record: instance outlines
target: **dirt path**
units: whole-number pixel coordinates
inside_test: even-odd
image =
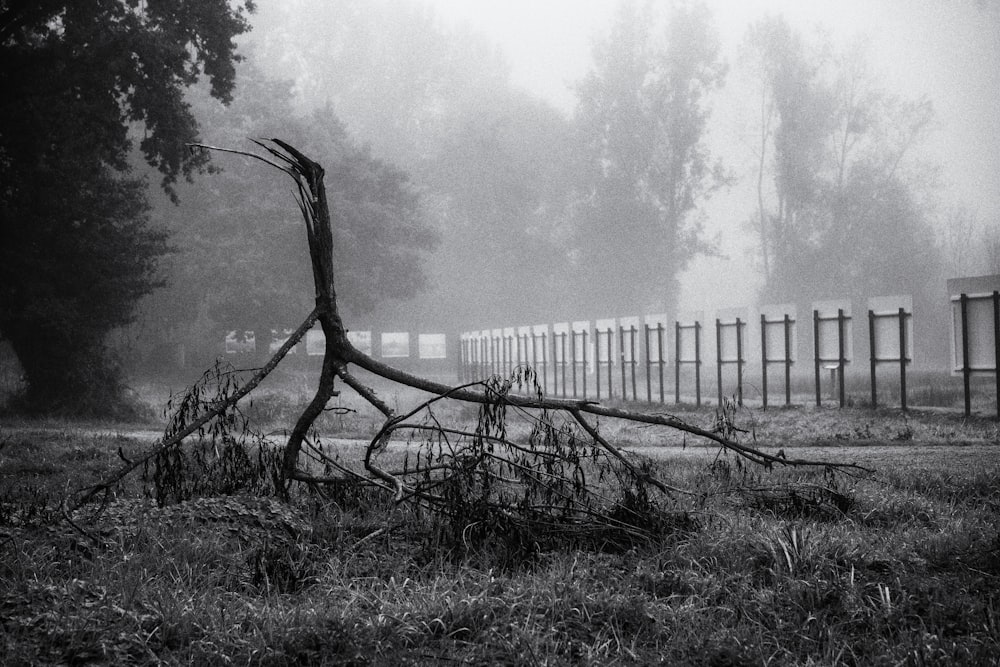
[[[801,458],[826,462],[853,463],[883,471],[904,465],[909,470],[917,469],[935,471],[947,465],[948,469],[967,471],[976,467],[1000,472],[1000,444],[995,443],[957,444],[880,444],[859,443],[834,446],[817,446],[785,447],[784,451],[787,458]],[[690,446],[685,449],[672,446],[668,447],[632,447],[628,450],[657,459],[700,458],[710,461],[718,454],[718,447]],[[776,448],[766,448],[770,452],[774,452]]]
[[[968,471],[976,467],[986,470],[1000,471],[1000,441],[969,441],[921,443],[917,441],[889,442],[875,440],[843,441],[826,440],[821,444],[783,447],[786,458],[801,458],[825,462],[854,463],[884,471],[896,466],[936,471],[945,466],[953,470]],[[162,432],[149,429],[120,430],[85,427],[14,427],[6,426],[2,429],[8,433],[25,433],[36,432],[74,434],[90,437],[126,438],[145,444],[152,444],[162,436]],[[709,463],[719,454],[719,447],[700,444],[690,445],[628,445],[623,449],[656,459],[703,459]],[[345,460],[350,460],[355,453],[360,457],[370,441],[362,438],[342,438],[326,436],[323,440],[328,447],[338,450]],[[418,447],[416,443],[393,441],[388,449],[400,452]],[[281,446],[286,438],[281,433],[273,433],[269,439],[275,446]],[[777,447],[765,447],[765,451],[776,452]]]

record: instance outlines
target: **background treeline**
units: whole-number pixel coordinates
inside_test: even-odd
[[[216,355],[227,330],[292,327],[313,304],[303,235],[288,184],[250,159],[187,151],[185,141],[248,149],[247,137],[281,137],[324,165],[336,215],[338,287],[345,313],[358,328],[457,331],[488,321],[551,322],[583,311],[595,317],[678,310],[681,276],[697,256],[725,256],[737,235],[755,234],[761,302],[806,304],[817,299],[912,294],[917,312],[943,312],[946,275],[1000,271],[1000,237],[982,231],[969,211],[942,207],[935,166],[920,160],[918,146],[935,122],[928,100],[899,98],[870,72],[863,52],[839,53],[825,37],[799,34],[781,16],[765,16],[748,28],[737,64],[723,60],[711,13],[701,4],[621,2],[604,34],[595,35],[591,65],[575,86],[576,108],[568,114],[514,86],[503,54],[480,33],[447,25],[418,0],[295,0],[260,5],[158,3],[155,7],[105,0],[88,9],[61,2],[0,4],[5,65],[1,165],[4,175],[5,286],[0,327],[42,400],[57,390],[58,372],[83,354],[94,360],[65,398],[77,395],[96,366],[114,377],[113,351],[146,368],[176,363],[180,349],[191,365]],[[718,94],[734,81],[754,95],[737,112],[758,127],[756,168],[740,174],[725,165],[710,137]],[[740,181],[755,183],[755,195],[721,232],[708,218],[711,195]],[[940,340],[930,345],[944,357],[947,325],[942,316]]]
[[[364,325],[455,331],[500,313],[504,321],[542,321],[571,313],[674,312],[679,298],[678,278],[698,254],[726,254],[728,235],[756,233],[763,302],[802,304],[821,298],[913,293],[919,311],[940,309],[944,277],[960,254],[934,232],[940,213],[933,166],[916,159],[919,142],[930,130],[934,113],[928,101],[899,99],[869,72],[863,54],[840,54],[819,37],[798,35],[782,17],[764,17],[747,31],[742,62],[731,66],[722,60],[711,15],[700,5],[623,3],[606,35],[597,35],[590,72],[576,85],[576,111],[569,115],[513,86],[502,54],[475,31],[447,27],[419,2],[326,2],[263,7],[249,36],[234,103],[227,109],[204,93],[191,96],[206,140],[242,146],[247,136],[290,136],[331,166],[341,159],[359,178],[330,173],[331,188],[365,202],[341,266],[343,300]],[[290,324],[311,298],[299,262],[301,240],[285,185],[256,166],[224,162],[224,174],[196,183],[179,208],[158,207],[155,214],[191,235],[171,264],[187,272],[176,288],[205,291],[197,309],[163,291],[157,299],[186,308],[171,317],[179,329],[218,347],[217,329]],[[710,152],[713,95],[733,77],[758,92],[744,115],[759,118],[759,168],[753,173],[735,173]],[[705,204],[712,193],[740,179],[758,183],[757,201],[748,202],[743,227],[712,236],[705,233]],[[396,217],[382,206],[387,191],[374,186],[380,159],[407,174],[396,182],[409,205]],[[349,218],[359,210],[346,204],[339,209]]]

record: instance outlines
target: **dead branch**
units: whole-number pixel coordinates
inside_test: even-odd
[[[283,346],[246,386],[217,404],[176,434],[171,434],[140,459],[133,460],[105,480],[80,492],[72,508],[90,500],[97,492],[111,488],[135,468],[178,443],[212,419],[220,416],[253,390],[318,320],[326,339],[318,389],[290,432],[281,459],[286,492],[293,480],[314,484],[354,482],[370,484],[393,492],[397,501],[412,497],[421,502],[439,503],[441,499],[423,488],[406,484],[407,472],[388,472],[376,464],[395,430],[416,427],[406,421],[421,412],[430,413],[431,405],[446,398],[487,406],[513,407],[529,411],[541,411],[543,420],[549,412],[560,412],[570,416],[606,457],[640,485],[653,487],[665,495],[691,492],[668,485],[635,465],[624,451],[610,443],[589,420],[589,416],[667,427],[710,441],[744,459],[763,466],[822,466],[826,468],[866,470],[860,466],[780,457],[730,439],[723,433],[696,427],[672,415],[645,413],[607,406],[592,401],[549,398],[538,392],[534,395],[508,393],[509,385],[500,391],[485,382],[452,387],[401,371],[363,354],[350,343],[338,309],[334,279],[332,218],[328,203],[322,166],[279,139],[253,142],[267,152],[269,156],[197,144],[191,147],[233,153],[256,159],[287,174],[296,185],[295,197],[304,220],[315,288],[315,309]],[[309,441],[308,434],[336,392],[334,383],[338,377],[385,417],[383,426],[367,446],[363,462],[367,477],[335,464],[342,476],[337,478],[312,474],[299,466],[300,454],[315,456],[318,451]],[[357,379],[349,369],[352,364],[387,380],[434,395],[399,417],[369,386]],[[499,442],[517,454],[543,460],[546,452],[531,451],[507,439],[501,423],[499,433],[468,432],[444,427],[432,415],[433,424],[425,426],[447,440],[449,435],[472,439],[472,443]],[[491,455],[475,460],[508,466],[533,483],[541,484],[544,477],[538,470]],[[467,471],[458,460],[461,448],[441,471],[459,474]],[[505,477],[494,470],[492,478],[503,481]],[[584,504],[579,511],[590,511]]]
[[[489,404],[496,399],[488,391],[475,389],[471,386],[453,387],[410,374],[382,363],[360,352],[349,341],[337,306],[332,259],[333,253],[332,219],[323,179],[324,171],[321,166],[278,138],[269,142],[254,141],[270,154],[273,160],[250,153],[230,151],[256,158],[286,173],[296,184],[298,202],[306,227],[315,285],[318,318],[326,337],[325,355],[318,388],[314,399],[300,417],[288,440],[284,454],[284,469],[288,480],[312,477],[297,468],[297,462],[304,437],[332,394],[334,378],[339,377],[387,418],[379,434],[369,443],[364,462],[368,472],[395,489],[397,498],[402,498],[404,486],[399,479],[375,465],[375,459],[388,440],[388,435],[400,421],[374,391],[356,379],[347,368],[353,364],[385,379],[442,397],[479,404]],[[503,397],[508,405],[522,408],[567,412],[612,457],[638,474],[623,452],[609,443],[583,416],[588,415],[668,427],[717,443],[723,448],[759,465],[808,466],[831,466],[827,463],[802,459],[785,459],[729,439],[718,433],[691,425],[674,416],[638,412],[606,406],[599,403],[513,394]],[[644,480],[665,493],[681,491],[642,473]],[[852,464],[833,464],[833,467],[861,468]],[[431,404],[426,401],[418,410]]]
[[[65,503],[70,512],[90,501],[96,494],[112,488],[134,470],[157,455],[178,444],[207,423],[230,409],[257,387],[260,383],[280,362],[313,326],[319,313],[315,309],[276,352],[272,357],[251,379],[229,398],[214,405],[201,416],[176,433],[166,437],[145,454],[134,459],[128,459],[122,456],[126,464],[113,473],[96,484],[76,491]]]

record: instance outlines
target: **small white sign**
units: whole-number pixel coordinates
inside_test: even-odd
[[[843,338],[843,346],[844,362],[850,362],[853,358],[853,323],[851,317],[851,300],[843,299],[839,300],[817,301],[812,304],[812,311],[820,317],[814,335],[818,335],[818,359],[823,362],[840,362],[841,334]],[[838,316],[841,312],[844,318],[842,333]]]
[[[679,350],[678,363],[693,363],[698,361],[698,353],[701,349],[701,334],[700,330],[703,317],[703,311],[695,311],[683,314],[677,322],[676,334],[677,338],[675,342]]]
[[[554,351],[555,363],[564,363],[568,360],[570,353],[570,327],[569,323],[557,323],[552,325],[552,343]]]
[[[478,336],[477,341],[477,345],[480,352],[480,361],[484,363],[491,363],[493,359],[492,353],[491,334],[490,330],[480,330],[482,331],[476,332]]]
[[[639,317],[628,316],[618,318],[618,332],[620,339],[618,352],[619,356],[623,356],[624,363],[630,363],[640,356],[643,343],[642,339],[643,333],[642,325]]]
[[[677,361],[680,363],[693,363],[698,361],[698,354],[700,347],[699,342],[700,332],[694,323],[687,324],[681,323],[677,331],[679,354]]]
[[[764,335],[767,361],[772,362],[796,361],[797,354],[796,308],[794,304],[763,305],[759,311],[764,317]],[[788,351],[789,358],[786,358],[785,337],[786,319],[787,315],[789,340]]]
[[[820,319],[817,325],[818,329],[819,349],[819,360],[825,362],[838,362],[840,358],[841,332],[839,321],[835,315],[833,319]],[[850,362],[853,357],[853,348],[851,320],[845,319],[843,323],[843,346],[845,362]]]
[[[874,297],[868,300],[868,309],[873,314],[874,352],[877,361],[899,361],[901,356],[900,345],[900,327],[902,323],[906,344],[905,357],[913,360],[912,317],[913,309],[911,296],[907,295],[900,296]],[[900,308],[904,313],[901,323],[900,316]]]
[[[381,356],[384,358],[396,358],[409,357],[409,332],[383,332],[381,335]]]
[[[662,360],[665,364],[669,359],[668,332],[668,319],[666,314],[651,314],[645,316],[644,321],[645,325],[649,327],[648,336],[648,358],[651,363],[658,363]]]
[[[447,359],[446,347],[447,349],[446,341],[447,337],[446,334],[424,334],[418,334],[418,350],[419,358],[424,359]]]
[[[225,341],[225,350],[227,354],[242,354],[255,352],[255,335],[253,331],[248,331],[238,332],[234,330],[228,332]]]
[[[284,329],[280,331],[276,330],[271,330],[271,340],[269,346],[269,353],[273,354],[284,345],[294,332],[294,329]],[[296,354],[296,349],[294,346],[289,352],[289,354]]]
[[[966,306],[968,338],[968,368],[977,373],[988,373],[995,372],[997,366],[996,361],[994,335],[994,305],[991,295],[970,296]],[[952,306],[954,363],[953,371],[957,373],[962,371],[963,363],[961,309],[961,302],[953,299]]]
[[[348,331],[347,334],[348,341],[357,349],[364,354],[370,356],[372,355],[372,331]]]
[[[598,363],[606,364],[617,356],[617,335],[616,321],[612,318],[604,318],[595,321],[594,330],[594,342],[596,349]],[[610,358],[608,352],[611,347],[611,351]]]
[[[586,363],[589,356],[590,360],[591,371],[593,366],[593,354],[588,354],[588,349],[592,349],[593,345],[592,337],[590,334],[590,321],[572,321],[571,352],[575,363],[582,364]]]
[[[746,319],[740,319],[724,320],[720,318],[718,323],[719,329],[719,359],[724,363],[733,363],[746,360]],[[739,358],[742,352],[743,359]]]
[[[325,351],[325,333],[320,329],[310,329],[306,335],[306,349],[307,355],[312,356],[323,355]]]
[[[532,357],[536,364],[547,363],[550,361],[551,339],[549,332],[549,328],[547,324],[531,326],[533,340],[532,343]]]

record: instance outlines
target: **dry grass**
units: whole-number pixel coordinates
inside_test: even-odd
[[[682,450],[671,433],[601,425],[617,441],[656,455],[664,476],[701,492],[667,507],[688,512],[695,523],[625,552],[555,548],[521,558],[498,542],[454,543],[432,515],[393,505],[374,492],[346,491],[327,501],[301,492],[293,510],[307,528],[278,532],[193,517],[179,524],[150,516],[127,530],[103,523],[98,544],[61,523],[46,528],[46,520],[59,518],[50,501],[116,464],[119,445],[127,452],[145,445],[125,437],[21,426],[0,428],[0,664],[24,664],[461,664],[915,665],[997,665],[1000,652],[1000,453],[995,422],[940,413],[799,408],[742,414],[741,423],[770,446],[858,458],[880,467],[872,478],[840,477],[837,490],[852,501],[843,513],[750,490],[828,483],[822,472],[747,470],[731,459],[691,442]],[[331,433],[364,437],[371,415],[357,415],[358,422],[326,424]],[[701,426],[712,423],[712,409],[682,415]],[[119,491],[126,508],[141,493],[138,482]],[[475,413],[458,406],[445,415],[453,420],[474,419]],[[360,445],[342,444],[341,457],[350,458]],[[407,405],[415,396],[387,397]]]

